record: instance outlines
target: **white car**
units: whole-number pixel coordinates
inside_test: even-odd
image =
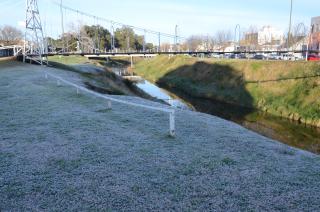
[[[281,56],[275,53],[271,53],[273,54],[270,54],[266,57],[270,60],[280,60],[283,58]]]

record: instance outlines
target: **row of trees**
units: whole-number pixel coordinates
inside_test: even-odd
[[[124,26],[124,27],[116,29],[114,33],[114,38],[109,30],[99,25],[85,25],[77,29],[76,27],[68,33],[64,33],[59,39],[47,38],[49,47],[53,50],[62,49],[66,49],[66,51],[100,52],[109,51],[114,48],[122,50],[131,51],[153,50],[154,47],[152,43],[145,43],[145,36],[137,35],[132,28]]]
[[[18,29],[11,26],[3,26],[5,27],[0,27],[0,44],[3,45],[12,45],[21,43],[23,37],[23,33],[19,30]]]
[[[48,46],[51,51],[56,51],[60,49],[66,49],[66,51],[100,52],[109,51],[113,48],[126,51],[149,51],[156,50],[160,47],[155,46],[151,43],[145,43],[145,37],[137,34],[136,34],[132,28],[124,26],[124,27],[116,29],[113,36],[109,30],[99,25],[84,25],[79,27],[72,26],[70,31],[68,33],[64,33],[59,39],[47,38]],[[232,41],[239,40],[234,38],[234,31],[221,31],[215,32],[215,36],[201,36],[192,36],[180,43],[178,47],[170,45],[169,43],[161,43],[160,50],[164,51],[177,50],[186,51],[188,50],[195,51],[200,49],[205,50],[210,50],[214,47],[220,46],[222,48],[228,46]],[[23,37],[23,33],[19,30],[11,26],[0,27],[0,44],[5,45],[21,44]],[[308,30],[306,26],[300,23],[294,26],[289,38],[289,46],[294,46],[308,35]],[[244,35],[252,35],[250,36],[243,36],[239,43],[243,46],[256,46],[258,29],[257,27],[251,25]]]

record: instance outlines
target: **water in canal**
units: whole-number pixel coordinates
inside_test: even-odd
[[[138,87],[150,95],[154,97],[165,101],[172,106],[181,109],[190,109],[220,117],[237,123],[249,129],[265,136],[279,141],[294,147],[302,149],[319,154],[320,154],[320,129],[306,126],[291,121],[287,119],[278,117],[255,110],[241,107],[222,102],[205,99],[191,98],[179,93],[179,97],[145,80],[136,84]]]

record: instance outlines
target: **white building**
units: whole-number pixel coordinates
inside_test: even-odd
[[[258,44],[262,46],[265,45],[280,45],[283,43],[284,39],[284,35],[283,31],[277,29],[271,26],[264,26],[258,33]]]

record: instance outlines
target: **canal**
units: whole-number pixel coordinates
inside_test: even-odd
[[[185,110],[194,110],[220,117],[227,120],[232,121],[260,134],[291,146],[309,151],[315,153],[320,154],[320,129],[304,125],[288,120],[289,119],[274,116],[267,113],[222,102],[213,100],[194,98],[185,95],[175,91],[174,94],[151,83],[146,80],[144,80],[135,84],[145,92],[154,97],[162,100],[174,107]]]

